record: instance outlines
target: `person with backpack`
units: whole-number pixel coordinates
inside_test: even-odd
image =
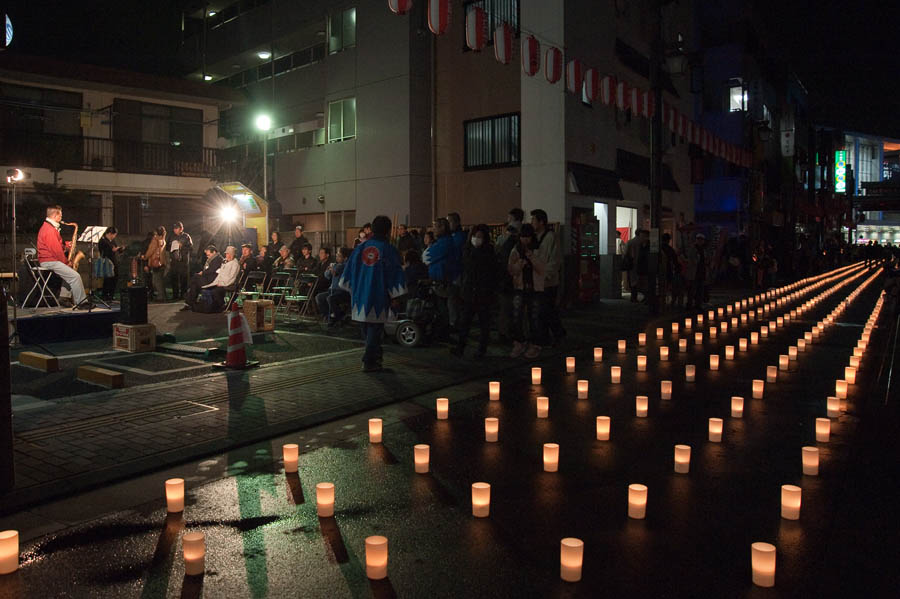
[[[450,352],[459,357],[463,357],[468,335],[473,319],[477,315],[480,332],[479,345],[475,357],[480,358],[485,356],[490,336],[491,320],[491,311],[495,300],[497,284],[498,266],[494,249],[491,243],[488,227],[484,224],[479,224],[471,230],[469,241],[463,251],[460,291],[461,308],[458,324],[459,339],[456,346]]]

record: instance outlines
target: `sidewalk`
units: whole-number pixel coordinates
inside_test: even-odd
[[[452,359],[444,346],[405,350],[389,343],[385,347],[387,372],[374,376],[360,373],[361,346],[328,354],[278,362],[252,371],[219,373],[116,390],[89,393],[15,407],[14,426],[17,488],[3,498],[0,513],[9,513],[21,507],[120,479],[301,429],[473,379],[495,376],[524,362],[506,357],[507,347],[493,346],[485,360]],[[633,336],[648,323],[646,307],[619,300],[573,312],[564,318],[569,334],[562,346],[545,351],[542,357],[587,352],[595,345]]]

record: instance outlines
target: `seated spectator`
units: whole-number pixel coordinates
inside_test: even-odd
[[[276,271],[295,267],[295,262],[290,253],[288,246],[282,245],[279,250],[279,257],[273,262],[273,270]]]
[[[320,314],[325,315],[329,328],[340,323],[344,316],[340,308],[340,302],[349,302],[350,296],[348,292],[340,288],[338,284],[344,269],[346,259],[351,251],[347,248],[338,248],[335,256],[336,262],[329,265],[322,274],[329,283],[328,289],[316,294],[316,303]]]
[[[245,281],[249,273],[257,269],[257,261],[252,251],[252,246],[246,243],[241,245],[241,256],[239,260],[241,277],[240,278],[240,286]]]
[[[410,295],[415,296],[419,281],[428,278],[428,267],[421,261],[421,257],[418,251],[414,249],[408,249],[404,257],[404,270],[407,283],[407,288]]]
[[[188,290],[185,297],[185,305],[181,310],[192,310],[199,294],[201,288],[212,282],[216,279],[218,271],[223,263],[223,259],[219,254],[215,245],[208,245],[204,251],[206,256],[206,260],[200,272],[194,273],[190,281]]]
[[[269,255],[268,246],[261,246],[257,257],[256,258],[256,269],[264,271],[266,274],[267,279],[271,276],[273,265],[273,258]]]
[[[312,246],[306,242],[301,249],[301,255],[296,261],[296,265],[299,274],[316,274],[317,260],[312,254]]]
[[[327,289],[330,283],[330,281],[325,277],[325,273],[328,268],[333,262],[330,249],[326,247],[321,247],[319,251],[315,272],[319,277],[316,283],[316,289],[321,291]]]
[[[236,285],[240,274],[240,265],[239,261],[235,260],[236,248],[233,246],[228,246],[225,251],[225,261],[219,269],[214,280],[208,284],[202,286],[203,289],[208,289],[212,290],[214,297],[214,305],[218,306],[224,303],[224,299],[227,292],[234,291]]]

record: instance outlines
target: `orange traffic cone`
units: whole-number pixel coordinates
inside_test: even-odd
[[[255,367],[259,365],[258,361],[248,361],[245,344],[245,337],[249,337],[249,329],[244,316],[240,311],[237,305],[233,304],[227,318],[229,333],[226,360],[217,366],[234,369],[243,369]],[[247,342],[252,343],[252,338],[246,340]]]

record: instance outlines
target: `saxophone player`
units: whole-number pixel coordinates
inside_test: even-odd
[[[47,208],[45,221],[38,232],[37,241],[38,259],[41,266],[49,269],[63,280],[63,284],[71,291],[75,310],[88,308],[83,282],[80,275],[72,268],[65,253],[60,232],[60,224],[62,220],[62,208],[56,204]]]

